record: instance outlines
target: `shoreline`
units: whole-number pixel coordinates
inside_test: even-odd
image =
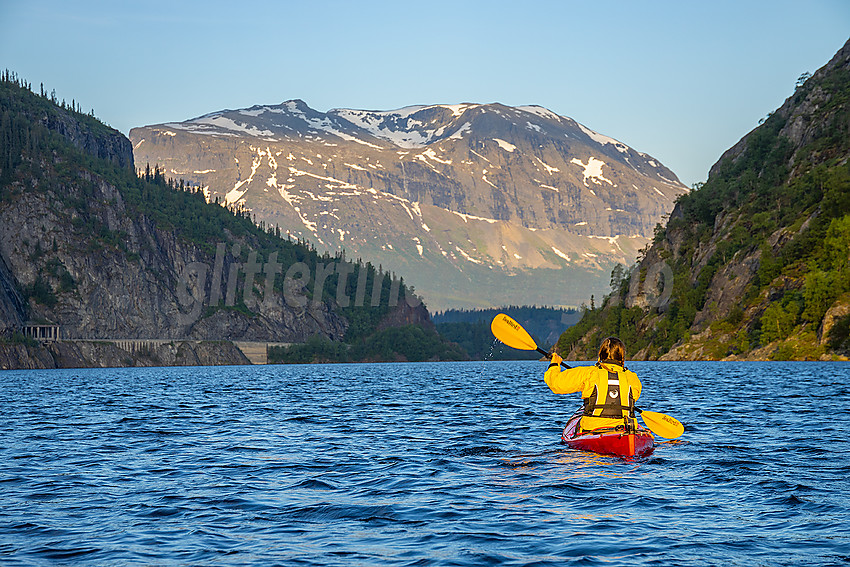
[[[265,357],[258,358],[255,351],[251,356],[246,355],[246,345],[258,346],[264,343],[245,343],[241,341],[213,341],[166,339],[149,340],[127,339],[112,341],[89,339],[41,343],[36,346],[17,343],[0,345],[0,370],[38,370],[88,368],[124,368],[210,366],[316,365],[325,364],[403,364],[412,362],[395,360],[377,360],[342,362],[321,360],[305,363],[268,363]],[[747,358],[655,360],[631,360],[626,363],[737,362],[766,362],[777,363],[800,362],[849,362],[850,358],[838,354],[828,358],[797,360],[775,360],[763,358]],[[155,346],[148,347],[142,346],[128,350],[115,343],[133,344],[156,342]],[[462,362],[527,362],[519,360],[471,360]],[[578,365],[595,363],[589,361],[566,361]],[[431,362],[459,362],[455,361],[426,361]]]

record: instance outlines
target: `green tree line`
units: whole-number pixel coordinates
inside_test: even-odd
[[[547,347],[553,345],[561,333],[579,319],[581,312],[575,309],[531,306],[508,306],[503,308],[481,309],[451,309],[436,313],[433,317],[438,332],[447,339],[458,344],[467,351],[472,358],[480,360],[532,360],[540,358],[538,353],[509,348],[496,341],[490,329],[490,325],[494,317],[500,313],[505,313],[521,323],[538,344]]]
[[[300,363],[382,361],[415,362],[431,361],[464,360],[469,358],[467,354],[460,346],[421,326],[409,325],[402,327],[389,328],[373,334],[354,344],[338,343],[317,335],[310,338],[305,344],[286,347],[269,347],[269,363]]]
[[[75,100],[71,106],[56,103],[55,94],[34,94],[30,85],[6,70],[0,77],[0,202],[16,199],[28,191],[50,192],[64,206],[74,211],[73,229],[90,237],[89,252],[106,246],[120,250],[132,261],[138,254],[127,249],[127,235],[107,228],[94,209],[99,180],[104,180],[116,188],[128,209],[151,220],[158,227],[196,245],[210,258],[214,257],[217,243],[224,241],[248,241],[251,247],[243,247],[239,260],[245,261],[250,251],[257,252],[257,262],[265,263],[274,252],[284,271],[293,264],[303,262],[315,274],[319,266],[332,262],[350,264],[349,274],[366,273],[368,297],[363,306],[336,304],[337,288],[341,283],[338,270],[329,275],[324,283],[322,298],[315,298],[314,278],[308,282],[305,290],[307,297],[322,300],[349,322],[344,340],[351,347],[358,347],[375,334],[380,322],[393,308],[393,292],[398,289],[397,301],[404,301],[415,293],[401,277],[361,260],[352,262],[345,259],[344,252],[335,255],[319,254],[309,243],[283,238],[282,227],[257,223],[247,210],[237,206],[225,207],[208,202],[203,192],[181,180],[169,179],[156,164],[139,171],[87,153],[74,146],[58,131],[49,129],[45,117],[56,117],[64,113],[100,136],[121,136],[118,132],[101,123],[92,114],[83,114]],[[37,280],[23,293],[46,305],[55,304],[57,294],[73,289],[74,283],[61,268],[39,265]],[[355,298],[357,277],[346,277],[345,297]],[[371,305],[374,281],[380,282],[379,306]],[[278,278],[275,291],[282,292],[282,278]],[[243,304],[240,309],[250,316],[250,311]]]
[[[602,308],[588,310],[582,320],[559,339],[558,347],[563,353],[578,345],[589,358],[602,338],[613,335],[623,338],[632,353],[647,348],[649,358],[660,356],[676,344],[689,339],[697,313],[712,306],[706,304],[711,279],[731,262],[758,253],[759,266],[739,303],[724,320],[714,322],[714,329],[733,338],[714,346],[713,357],[744,353],[794,335],[804,337],[800,347],[784,346],[774,355],[779,358],[800,358],[819,355],[816,335],[828,308],[850,291],[850,139],[850,69],[836,68],[819,82],[806,81],[798,85],[793,102],[800,103],[816,89],[822,101],[810,120],[818,125],[819,135],[798,148],[782,133],[790,117],[774,112],[748,137],[741,153],[716,165],[708,182],[677,199],[676,208],[666,227],[659,227],[650,251],[653,259],[667,262],[673,273],[671,302],[659,311],[625,307],[624,301],[632,279],[646,277],[646,266],[640,263],[630,277],[620,278]],[[847,320],[834,325],[828,344],[834,350],[848,349]],[[694,258],[713,247],[713,251],[701,265],[694,265]],[[745,319],[746,312],[756,315]]]

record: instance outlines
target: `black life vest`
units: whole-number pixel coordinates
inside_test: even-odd
[[[611,418],[615,419],[634,416],[634,398],[630,386],[626,385],[625,379],[621,380],[618,372],[607,371],[607,382],[602,384],[602,393],[598,384],[594,386],[593,391],[590,397],[584,399],[583,415],[596,417]],[[596,364],[598,368],[605,370],[600,364]],[[613,361],[603,361],[607,363],[613,363]]]

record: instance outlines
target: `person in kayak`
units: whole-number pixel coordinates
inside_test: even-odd
[[[640,397],[642,385],[636,374],[625,367],[625,346],[618,338],[608,337],[600,345],[597,363],[593,366],[582,366],[564,370],[560,369],[561,357],[556,353],[552,353],[552,361],[544,375],[544,380],[555,394],[567,394],[580,391],[583,401],[583,415],[580,425],[582,431],[620,428],[630,431],[637,430],[637,422],[634,416],[634,403]]]

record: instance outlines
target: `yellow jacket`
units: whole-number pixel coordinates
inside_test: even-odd
[[[555,394],[563,394],[581,392],[584,404],[584,416],[581,421],[582,430],[589,430],[606,427],[614,427],[624,424],[624,418],[630,415],[629,409],[640,396],[642,384],[636,374],[613,361],[604,361],[592,366],[583,366],[561,371],[559,364],[552,363],[543,377],[546,383]],[[560,356],[554,360],[560,361]],[[631,425],[636,427],[636,422]]]

